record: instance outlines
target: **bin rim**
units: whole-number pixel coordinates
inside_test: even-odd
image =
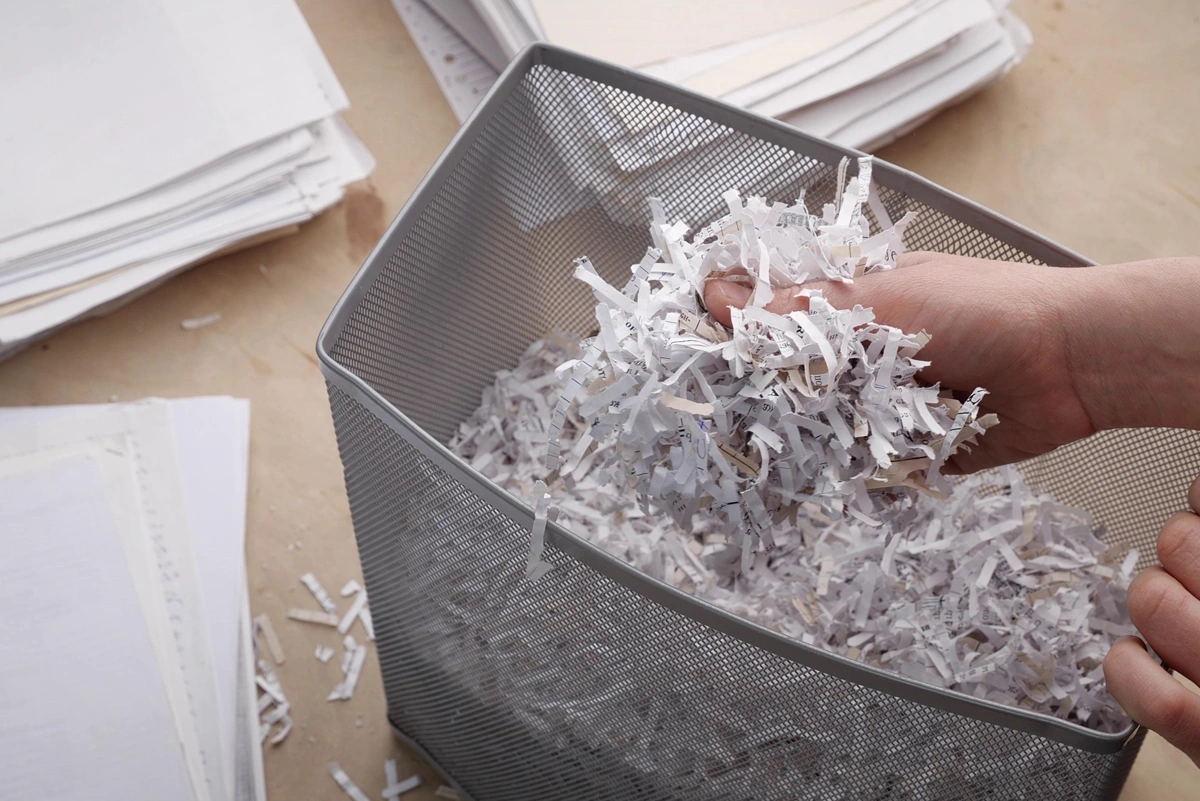
[[[639,73],[539,41],[528,46],[516,56],[423,178],[341,295],[319,333],[316,345],[319,369],[330,385],[357,401],[458,482],[521,527],[531,528],[534,509],[477,471],[423,429],[365,381],[337,361],[332,352],[348,320],[430,201],[507,97],[533,66],[546,65],[656,100],[721,123],[736,119],[736,129],[828,162],[865,155],[799,131],[783,123]],[[677,613],[745,643],[820,672],[921,705],[1051,740],[1083,751],[1100,754],[1118,754],[1141,728],[1133,721],[1118,733],[1101,732],[1048,715],[925,684],[792,639],[652,578],[579,537],[555,522],[546,528],[547,544],[574,558],[596,572]],[[875,158],[872,179],[971,225],[981,221],[1006,228],[1010,243],[1047,264],[1069,267],[1087,266],[1093,262],[980,205],[901,168]]]

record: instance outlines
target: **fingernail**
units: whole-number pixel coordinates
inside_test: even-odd
[[[725,306],[743,308],[751,297],[752,289],[746,285],[724,280],[717,280],[708,285],[705,293],[708,306]]]
[[[1134,643],[1139,646],[1144,650],[1148,650],[1145,642],[1140,637],[1133,635],[1124,635],[1116,639],[1113,644],[1114,648],[1123,641],[1129,641]]]

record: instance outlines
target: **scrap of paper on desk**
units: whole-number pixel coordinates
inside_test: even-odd
[[[290,230],[339,201],[347,184],[365,177],[373,167],[371,156],[339,116],[349,105],[345,94],[293,0],[118,0],[98,5],[50,1],[0,6],[0,104],[10,122],[0,163],[6,190],[0,198],[0,357],[77,318],[110,309],[185,267],[248,240]]]
[[[243,551],[245,524],[249,407],[247,401],[214,397],[104,405],[0,409],[0,529],[5,539],[5,559],[0,564],[0,594],[12,609],[32,610],[13,619],[0,660],[0,685],[23,689],[0,723],[0,797],[176,798],[200,801],[260,801],[263,791]]]

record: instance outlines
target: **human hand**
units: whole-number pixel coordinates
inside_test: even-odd
[[[867,275],[851,284],[812,282],[804,287],[820,289],[836,308],[872,307],[877,321],[913,333],[924,330],[933,336],[918,357],[933,363],[918,375],[921,380],[965,393],[979,386],[990,391],[981,408],[999,415],[1001,424],[988,432],[968,454],[964,449],[951,458],[948,472],[970,472],[1039,455],[1104,428],[1163,425],[1200,428],[1200,405],[1192,404],[1187,393],[1200,392],[1200,325],[1195,310],[1200,307],[1200,259],[1167,259],[1116,266],[1066,269],[919,252],[901,255],[896,270]],[[729,325],[729,305],[742,307],[750,297],[750,286],[711,279],[703,296],[706,307],[719,322]],[[807,300],[779,288],[767,310],[782,314],[807,308]]]
[[[1189,489],[1190,512],[1178,513],[1167,521],[1158,537],[1157,550],[1162,566],[1146,569],[1133,579],[1127,594],[1131,619],[1151,647],[1171,666],[1194,682],[1200,682],[1200,515],[1200,478]],[[1141,639],[1126,636],[1113,645],[1103,664],[1108,690],[1134,720],[1159,733],[1200,766],[1200,698],[1173,678],[1151,657]]]
[[[933,363],[918,376],[927,383],[939,382],[944,388],[968,392],[981,386],[990,391],[981,408],[1001,415],[1001,425],[990,431],[970,453],[962,450],[951,459],[950,470],[968,472],[1034,456],[1096,431],[1074,389],[1068,369],[1067,348],[1057,316],[1062,291],[1050,268],[923,253],[903,254],[896,270],[864,276],[851,285],[827,282],[806,284],[804,288],[818,288],[836,308],[850,308],[857,304],[874,309],[876,320],[914,334],[924,328],[933,337],[918,356]],[[729,324],[729,305],[743,306],[749,297],[750,287],[712,280],[706,285],[705,305],[717,320]],[[807,309],[807,300],[778,289],[768,310],[780,314]]]

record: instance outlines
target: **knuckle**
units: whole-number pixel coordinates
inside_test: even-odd
[[[1159,558],[1164,564],[1176,557],[1183,555],[1187,550],[1200,540],[1200,517],[1188,512],[1181,512],[1170,517],[1162,528],[1157,541],[1157,551]]]

